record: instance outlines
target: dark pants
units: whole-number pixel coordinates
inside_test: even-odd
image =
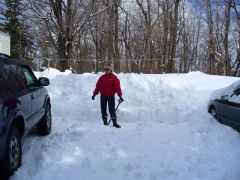
[[[101,108],[102,118],[104,119],[107,115],[107,104],[108,102],[109,112],[112,119],[116,119],[115,106],[115,96],[105,96],[101,95]]]

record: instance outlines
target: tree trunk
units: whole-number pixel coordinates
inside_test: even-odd
[[[119,44],[119,10],[118,12],[119,4],[121,2],[117,1],[116,1],[113,8],[114,8],[114,48],[113,46],[114,52],[114,68],[115,72],[119,73],[120,71],[120,56],[118,42]]]
[[[168,72],[170,72],[170,73],[174,71],[174,62],[176,53],[177,41],[177,35],[178,25],[177,27],[178,23],[178,16],[179,4],[181,0],[177,0],[175,1],[174,12],[174,17],[172,30],[171,45],[170,57],[169,61],[169,65]]]
[[[51,1],[53,4],[55,16],[56,16],[58,25],[59,25],[58,38],[58,51],[59,57],[60,71],[65,71],[68,67],[68,65],[66,53],[66,49],[65,44],[66,44],[66,40],[64,36],[64,31],[63,18],[63,14],[62,0],[58,0],[54,1]]]
[[[164,66],[168,65],[165,63],[167,62],[168,52],[169,52],[168,49],[168,44],[169,28],[169,19],[168,21],[169,15],[169,2],[168,0],[164,2],[163,7],[163,17],[164,15],[163,22],[163,39],[164,37],[163,42],[163,51],[162,49],[163,53],[162,56],[164,68],[163,72],[164,70],[164,72],[168,69]]]
[[[212,10],[210,0],[207,0],[207,4],[206,8],[207,14],[209,34],[208,53],[209,51],[209,74],[212,74],[213,70],[214,60],[215,62],[215,55],[214,57],[215,51],[215,44],[213,31],[214,31],[213,27],[213,23]]]
[[[229,74],[230,76],[230,60],[229,51],[228,42],[228,38],[230,23],[230,12],[232,0],[225,0],[225,23],[224,40],[224,47],[225,55],[224,70],[225,68],[224,73],[224,75],[228,76]]]

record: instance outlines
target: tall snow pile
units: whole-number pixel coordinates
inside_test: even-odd
[[[207,105],[211,94],[214,90],[228,86],[239,79],[229,77],[211,76],[198,72],[194,72],[187,74],[172,74],[156,75],[134,74],[118,74],[122,88],[124,101],[120,106],[117,112],[119,123],[123,128],[119,129],[103,125],[101,118],[99,95],[94,102],[91,97],[96,82],[102,73],[75,75],[69,72],[63,73],[51,69],[41,73],[35,73],[39,76],[48,76],[52,84],[47,88],[51,97],[53,122],[52,133],[46,137],[39,137],[34,133],[26,137],[23,143],[23,165],[12,178],[12,180],[65,180],[69,179],[74,180],[132,180],[136,179],[161,180],[240,180],[240,174],[240,135],[231,128],[218,123],[207,112]]]

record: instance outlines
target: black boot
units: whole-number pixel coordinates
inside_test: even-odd
[[[118,124],[117,123],[117,119],[116,118],[112,118],[113,124],[114,127],[116,128],[120,128],[122,127]]]
[[[103,117],[102,117],[104,125],[108,125],[107,120],[107,116]]]

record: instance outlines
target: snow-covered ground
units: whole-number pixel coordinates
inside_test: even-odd
[[[210,95],[215,89],[226,87],[239,79],[217,76],[211,76],[198,72],[183,74],[146,75],[142,74],[119,74],[125,101],[121,105],[117,113],[121,129],[105,126],[102,123],[100,111],[99,95],[94,102],[90,99],[97,80],[101,74],[89,74],[75,75],[68,72],[60,73],[52,69],[43,73],[35,73],[39,76],[48,76],[51,80],[51,84],[48,88],[52,101],[53,130],[50,136],[40,137],[33,133],[25,138],[23,145],[23,162],[22,166],[11,179],[17,180],[124,180],[142,179],[147,180],[240,180],[240,135],[231,128],[218,123],[207,113],[207,106]]]

